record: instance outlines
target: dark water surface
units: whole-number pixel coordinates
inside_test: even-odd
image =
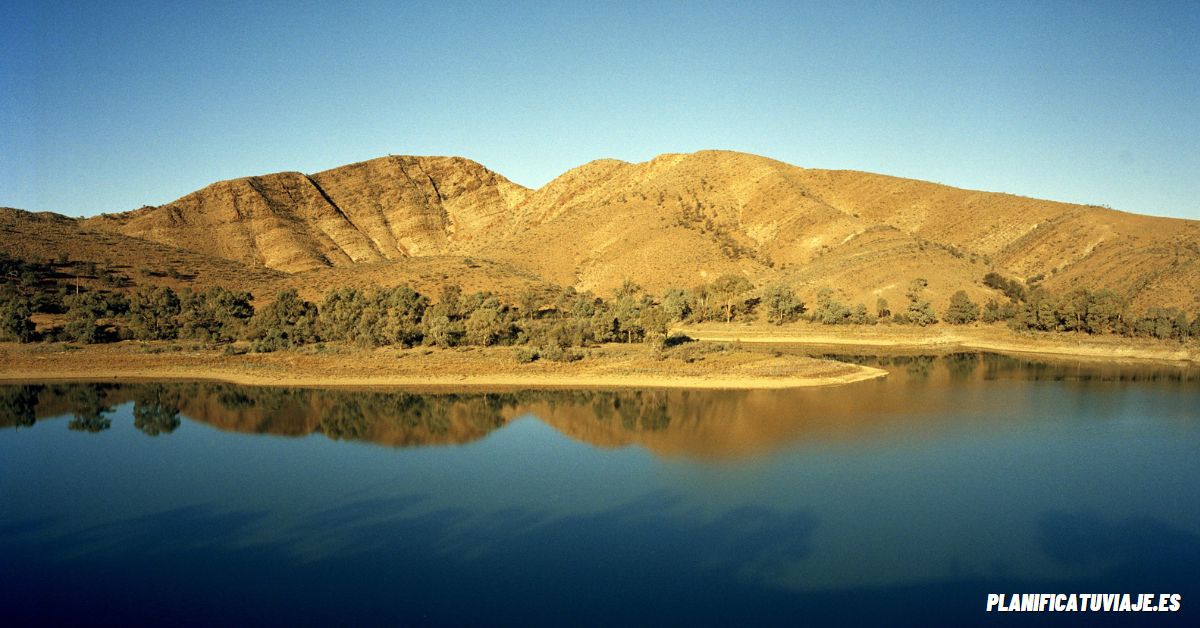
[[[1200,373],[1196,369],[1045,364],[992,355],[884,358],[889,378],[840,387],[787,391],[539,392],[439,395],[183,384],[0,386],[0,624],[357,624],[612,623],[670,624],[993,623],[1138,620],[1153,624],[1196,622],[1200,603]],[[988,592],[1183,593],[1183,612],[1150,616],[986,616],[982,609]]]

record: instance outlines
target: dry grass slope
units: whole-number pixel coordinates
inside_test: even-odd
[[[806,169],[742,152],[704,151],[691,154],[666,154],[641,164],[602,159],[570,170],[538,190],[528,190],[474,162],[456,157],[385,157],[309,175],[291,172],[220,182],[162,206],[77,221],[60,217],[5,214],[6,228],[4,247],[48,256],[65,249],[74,257],[101,255],[104,248],[121,248],[147,256],[203,266],[205,276],[235,276],[269,291],[286,284],[310,293],[340,285],[438,284],[447,280],[504,292],[547,281],[607,293],[628,276],[655,292],[669,285],[691,286],[727,273],[744,274],[759,286],[778,281],[790,283],[808,300],[823,286],[834,287],[842,300],[873,306],[879,296],[899,307],[908,281],[919,276],[929,280],[928,297],[940,307],[959,288],[980,300],[994,295],[980,281],[989,270],[1024,279],[1041,275],[1047,288],[1061,292],[1075,287],[1112,288],[1130,297],[1135,310],[1157,304],[1200,311],[1200,222],[1135,215],[1107,209],[955,188],[937,184],[861,172]]]

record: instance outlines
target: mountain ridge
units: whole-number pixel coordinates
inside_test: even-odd
[[[1123,292],[1137,308],[1163,304],[1197,309],[1200,297],[1200,221],[1145,216],[1099,207],[957,188],[919,180],[850,170],[809,169],[750,154],[726,151],[664,154],[642,163],[600,158],[569,170],[537,189],[524,188],[478,163],[461,157],[386,156],[309,174],[285,172],[220,181],[160,206],[75,220],[86,231],[119,234],[293,275],[366,265],[394,265],[398,275],[416,258],[475,258],[493,261],[512,272],[582,289],[608,291],[628,277],[655,291],[669,285],[691,286],[730,272],[745,275],[757,284],[786,282],[810,293],[827,284],[845,299],[871,304],[880,296],[899,304],[908,279],[927,277],[934,299],[962,289],[975,296],[988,296],[980,278],[991,270],[1022,279],[1040,278],[1051,289],[1111,287]]]

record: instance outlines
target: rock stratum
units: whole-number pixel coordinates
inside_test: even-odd
[[[745,275],[758,285],[786,281],[808,296],[827,285],[849,301],[872,304],[880,296],[898,305],[911,278],[926,277],[935,304],[961,288],[977,299],[995,295],[980,282],[989,270],[1020,279],[1039,277],[1051,291],[1107,287],[1126,295],[1134,309],[1158,305],[1200,310],[1200,221],[1143,216],[1104,208],[962,189],[921,181],[861,172],[802,168],[755,155],[723,151],[704,151],[690,154],[666,154],[641,164],[603,159],[570,170],[537,190],[525,188],[473,161],[456,157],[385,157],[311,174],[288,172],[218,182],[162,206],[82,219],[9,210],[0,212],[0,241],[7,250],[66,251],[73,255],[93,255],[99,238],[153,264],[158,255],[224,272],[229,263],[247,269],[244,281],[262,286],[290,285],[309,290],[343,284],[430,284],[449,279],[471,286],[508,289],[548,282],[606,293],[628,277],[653,290],[704,283],[728,272]]]

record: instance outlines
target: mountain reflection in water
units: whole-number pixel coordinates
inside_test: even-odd
[[[149,436],[167,435],[180,427],[182,417],[230,432],[284,436],[322,435],[333,440],[366,442],[391,447],[463,444],[481,439],[518,418],[532,415],[570,437],[597,447],[610,448],[638,444],[659,455],[722,459],[754,455],[801,441],[831,442],[876,437],[916,436],[960,424],[992,410],[987,406],[972,407],[970,392],[1006,379],[1071,382],[1083,386],[1120,382],[1142,382],[1165,385],[1190,385],[1200,382],[1200,369],[1168,365],[1137,366],[1035,361],[994,354],[900,355],[886,357],[830,353],[823,357],[884,368],[890,371],[889,378],[832,388],[752,391],[674,390],[543,390],[507,392],[429,393],[371,390],[258,387],[219,383],[88,383],[0,386],[0,426],[30,427],[43,419],[68,416],[68,429],[95,433],[109,429],[114,408],[131,401],[135,427]],[[890,388],[923,389],[924,394],[886,394]],[[1023,403],[1018,395],[1005,403]]]
[[[826,388],[756,391],[666,390],[421,393],[374,390],[249,387],[214,383],[38,384],[0,386],[0,476],[0,619],[5,625],[272,624],[687,624],[971,625],[1014,618],[983,613],[987,592],[1179,592],[1185,609],[1166,619],[1194,625],[1200,552],[1200,377],[1195,367],[1107,365],[1024,360],[988,354],[837,356],[889,370],[888,378]]]

